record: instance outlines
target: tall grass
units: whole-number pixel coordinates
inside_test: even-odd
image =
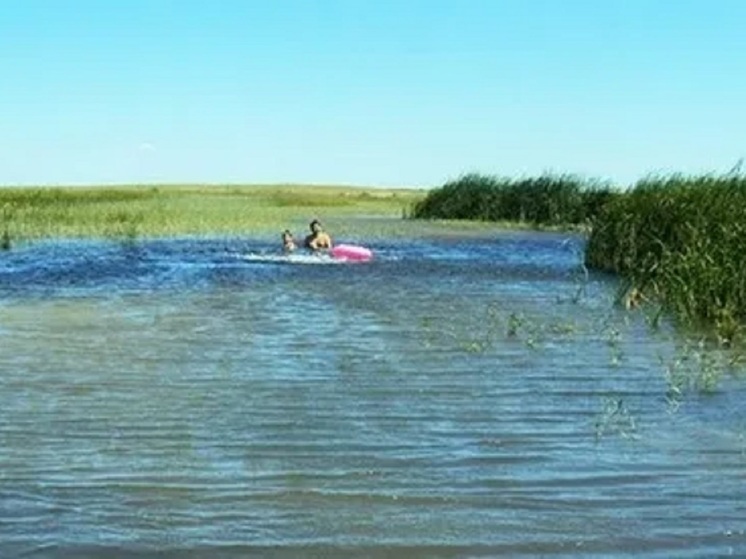
[[[587,266],[620,274],[638,291],[658,299],[663,306],[685,322],[714,324],[722,340],[728,342],[734,338],[746,320],[746,176],[691,176],[674,175],[667,177],[653,177],[641,181],[631,190],[609,202],[594,221],[587,246],[586,259]]]
[[[405,189],[368,189],[347,187],[287,185],[269,186],[146,186],[78,188],[0,188],[0,247],[9,248],[13,242],[45,238],[82,237],[102,237],[132,240],[141,237],[187,235],[233,234],[267,232],[306,225],[311,218],[363,214],[400,217],[403,210],[423,196],[422,192]]]
[[[464,219],[488,221],[507,221],[528,223],[535,226],[560,226],[585,224],[596,216],[605,203],[615,195],[612,189],[599,181],[584,179],[571,175],[546,175],[532,178],[512,179],[476,174],[467,174],[428,193],[427,197],[414,206],[412,217],[431,219]]]

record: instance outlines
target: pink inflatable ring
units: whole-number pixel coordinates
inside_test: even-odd
[[[331,256],[336,259],[341,259],[351,261],[365,262],[371,260],[373,256],[373,254],[371,250],[361,246],[348,244],[340,244],[333,247],[330,251]]]

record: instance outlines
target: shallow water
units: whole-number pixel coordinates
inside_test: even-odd
[[[642,313],[627,313],[612,306],[616,286],[610,278],[581,270],[582,239],[559,234],[481,232],[470,236],[425,236],[412,240],[381,239],[372,244],[377,259],[367,264],[330,265],[322,259],[278,259],[274,243],[259,239],[181,239],[123,244],[91,242],[41,243],[0,254],[0,557],[497,557],[705,557],[746,555],[746,416],[743,381],[725,376],[713,392],[685,391],[672,401],[669,379],[678,366],[706,370],[707,354],[681,352],[685,343],[666,327],[653,332]]]

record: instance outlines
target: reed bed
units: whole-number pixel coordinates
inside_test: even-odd
[[[746,319],[746,176],[689,176],[675,175],[667,177],[651,177],[640,182],[632,189],[608,202],[594,221],[587,245],[585,260],[589,267],[616,273],[627,280],[628,291],[655,300],[686,324],[713,324],[721,342],[730,343],[741,331]]]
[[[615,191],[608,185],[597,180],[585,179],[572,175],[547,175],[531,178],[513,179],[477,174],[467,174],[429,192],[426,198],[415,204],[411,217],[429,219],[456,219],[526,223],[535,226],[571,226],[584,225],[596,217],[605,203],[615,196]]]

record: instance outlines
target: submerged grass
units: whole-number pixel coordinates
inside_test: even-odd
[[[0,227],[0,247],[9,248],[13,242],[47,238],[86,237],[125,238],[223,234],[262,233],[274,232],[289,227],[305,226],[311,217],[362,215],[399,217],[425,194],[414,189],[383,189],[327,186],[277,185],[270,186],[150,186],[39,188],[0,188],[0,207],[2,211]]]

